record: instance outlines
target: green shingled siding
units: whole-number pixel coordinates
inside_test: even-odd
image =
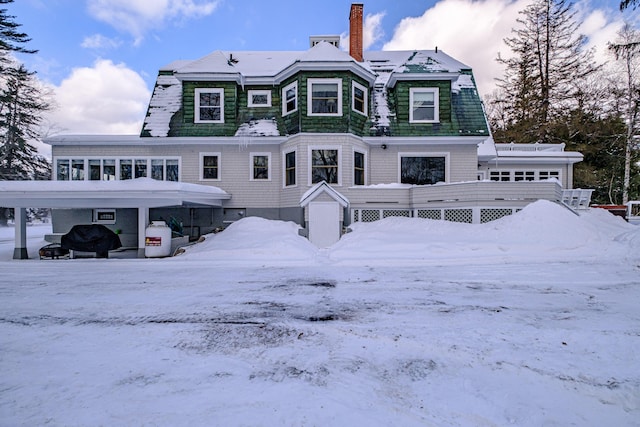
[[[352,133],[358,135],[363,135],[365,127],[368,122],[368,117],[351,110],[351,102],[352,80],[354,79],[363,86],[368,87],[367,82],[359,78],[355,78],[349,72],[315,72],[313,73],[304,73],[301,77],[298,88],[299,98],[299,110],[300,116],[301,132],[318,133]],[[342,115],[338,117],[316,116],[309,116],[307,111],[308,91],[308,80],[313,78],[327,78],[331,79],[338,78],[342,79]],[[371,104],[369,91],[369,106]]]
[[[183,82],[182,118],[181,123],[174,123],[173,119],[171,123],[180,126],[179,130],[171,128],[171,133],[177,132],[178,136],[233,136],[238,128],[236,121],[238,114],[238,109],[237,111],[239,92],[235,83],[225,82]],[[224,88],[224,123],[194,123],[195,88]]]
[[[390,122],[390,135],[395,136],[436,136],[485,135],[489,134],[481,101],[475,89],[465,88],[452,92],[450,81],[436,81],[420,82],[400,81],[389,93],[389,106],[392,112],[395,112],[395,119]],[[439,91],[439,123],[410,123],[410,88],[437,87]]]

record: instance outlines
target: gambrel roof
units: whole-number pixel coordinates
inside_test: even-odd
[[[390,125],[392,118],[387,99],[388,91],[403,81],[451,81],[451,122],[444,126],[434,126],[431,136],[489,136],[486,120],[470,67],[456,60],[440,50],[378,51],[364,52],[364,62],[358,62],[347,53],[326,42],[321,42],[305,51],[215,51],[199,59],[191,61],[182,60],[173,62],[161,68],[142,129],[142,136],[164,137],[169,135],[171,118],[180,110],[182,102],[182,81],[234,82],[243,88],[247,85],[278,85],[301,71],[349,71],[368,82],[373,89],[373,96],[371,120],[372,126],[384,134]],[[256,128],[247,124],[239,134],[246,135]],[[271,137],[277,133],[270,132]],[[259,136],[265,133],[255,133]]]

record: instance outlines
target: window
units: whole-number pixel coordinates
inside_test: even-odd
[[[132,179],[132,174],[133,170],[132,166],[133,164],[132,160],[121,160],[120,163],[120,179],[123,180]]]
[[[99,159],[90,159],[88,160],[89,168],[89,180],[100,180],[102,179],[101,174],[101,160]]]
[[[69,167],[70,161],[67,159],[58,159],[56,163],[56,179],[59,180],[69,180],[70,172]]]
[[[283,116],[294,112],[298,110],[297,101],[297,81],[285,87],[282,91],[282,100],[283,98],[282,112]]]
[[[103,161],[102,180],[106,180],[108,181],[112,180],[116,180],[116,160],[114,159],[105,159]]]
[[[102,181],[125,180],[142,177],[150,177],[157,180],[179,181],[179,158],[155,158],[109,158],[105,159],[95,158],[82,159],[54,158],[55,180],[80,180]]]
[[[136,159],[135,162],[135,178],[147,177],[147,160],[145,159]]]
[[[518,170],[492,170],[489,174],[490,180],[495,181],[509,182],[514,181],[526,181],[543,180],[553,178],[560,179],[560,171],[556,171]]]
[[[270,159],[271,161],[270,153],[251,153],[250,157],[251,159],[251,171],[250,180],[271,180],[270,173]]]
[[[284,169],[285,177],[285,186],[296,186],[296,152],[292,151],[284,154],[285,158],[285,171]]]
[[[559,179],[560,175],[559,171],[540,171],[539,174],[539,179],[542,180],[554,178]]]
[[[503,182],[511,181],[511,172],[509,171],[491,171],[490,174],[490,180],[495,181],[505,181]]]
[[[164,180],[164,163],[163,159],[152,159],[151,162],[151,178],[157,180]]]
[[[352,86],[352,109],[357,112],[366,115],[368,114],[367,99],[368,99],[367,95],[368,91],[365,87],[353,81]]]
[[[514,174],[514,180],[517,181],[531,181],[535,180],[535,172],[533,171],[515,171]]]
[[[248,90],[248,107],[268,107],[272,105],[271,96],[271,90]]]
[[[434,184],[440,182],[446,182],[446,156],[407,155],[400,155],[400,183],[419,185],[425,185]]]
[[[179,160],[177,159],[167,159],[165,163],[166,165],[166,180],[168,181],[172,181],[176,182],[179,181]]]
[[[365,157],[364,153],[359,152],[355,151],[354,154],[354,185],[365,185]]]
[[[311,185],[325,180],[329,184],[340,184],[339,175],[339,164],[340,162],[339,149],[312,149],[311,152],[310,170],[311,176]]]
[[[342,79],[308,79],[308,116],[316,115],[323,116],[342,116],[342,104],[341,100],[342,88]]]
[[[410,88],[410,122],[415,123],[431,123],[439,121],[439,92],[438,88]]]
[[[220,88],[216,89],[202,89],[195,89],[195,123],[224,123],[224,89]]]
[[[220,180],[220,153],[201,153],[201,180]]]
[[[84,159],[72,159],[71,162],[71,179],[74,180],[84,180],[85,178],[85,168],[84,170],[85,164]]]

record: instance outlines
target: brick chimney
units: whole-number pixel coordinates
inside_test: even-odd
[[[350,33],[349,31],[350,40],[349,53],[356,61],[361,62],[363,61],[363,3],[353,3],[351,6],[349,22],[350,20]]]

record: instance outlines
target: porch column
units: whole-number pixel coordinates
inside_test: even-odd
[[[27,216],[26,215],[26,208],[14,208],[15,239],[15,243],[13,259],[28,259],[27,247],[26,242],[27,242],[26,229]]]
[[[148,217],[149,219],[149,207],[139,207],[138,210],[138,255],[137,253],[138,258],[145,258],[145,240],[146,228],[149,224]]]

